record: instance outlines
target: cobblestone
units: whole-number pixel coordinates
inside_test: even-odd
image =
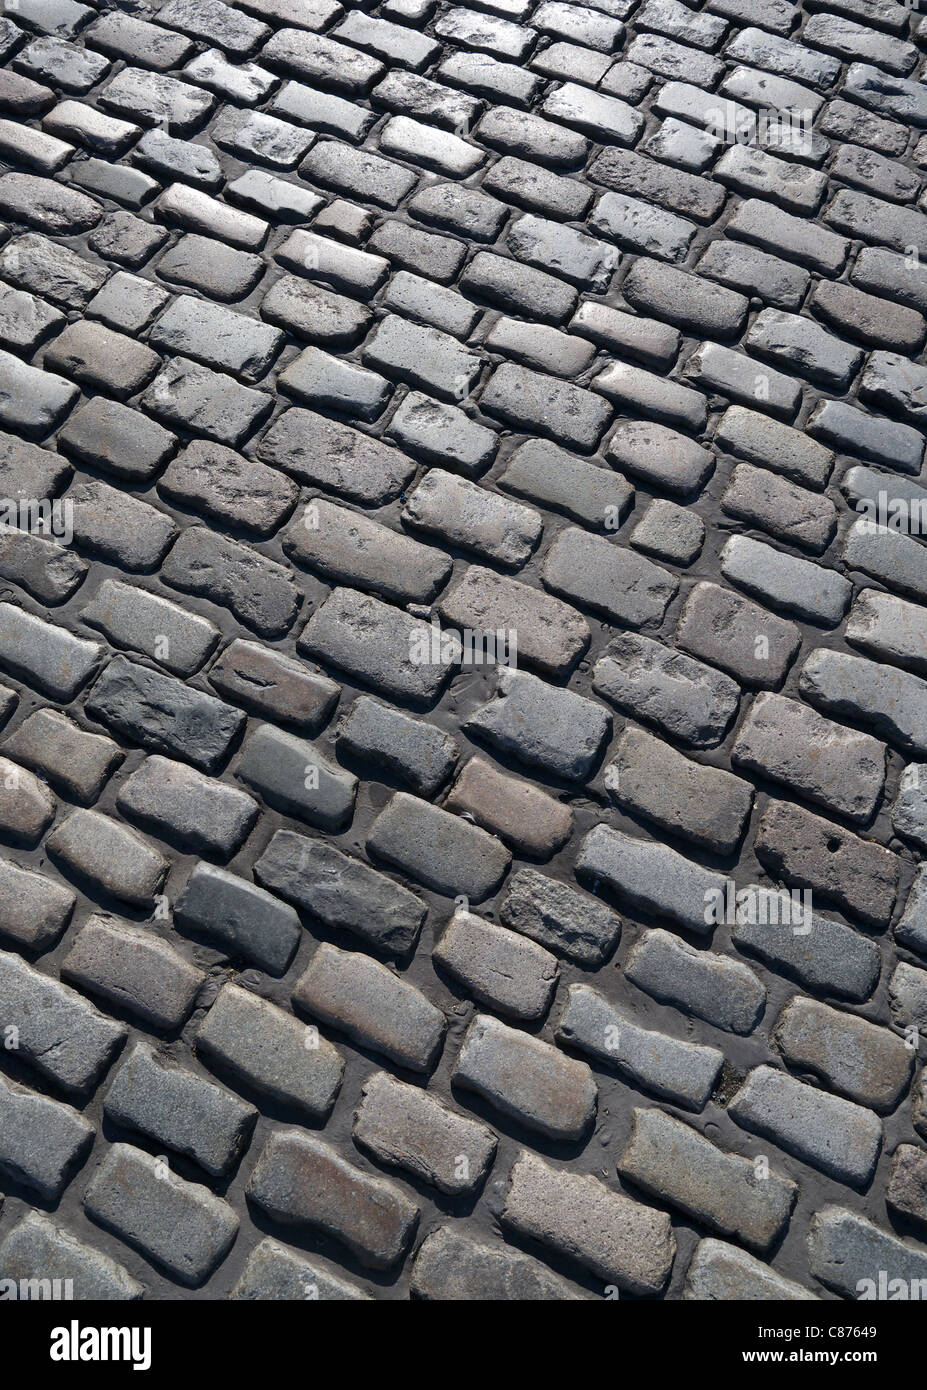
[[[0,1274],[15,1280],[71,1279],[81,1299],[570,1301],[620,1297],[721,1302],[857,1298],[864,1278],[925,1278],[927,1093],[911,1044],[927,1024],[926,644],[923,458],[927,116],[922,70],[927,21],[894,0],[474,0],[379,0],[164,0],[158,4],[17,0],[0,23],[0,970],[6,1199],[0,1214]]]

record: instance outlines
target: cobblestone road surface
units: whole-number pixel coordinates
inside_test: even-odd
[[[338,3],[334,0],[166,0],[148,5],[6,0],[0,26],[0,494],[0,1172],[0,1280],[70,1279],[77,1298],[855,1298],[872,1280],[927,1280],[927,1088],[921,1066],[927,1003],[927,487],[922,486],[927,229],[927,21],[891,0],[633,0]]]

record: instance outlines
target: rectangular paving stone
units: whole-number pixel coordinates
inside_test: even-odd
[[[723,1063],[723,1053],[716,1048],[681,1040],[660,1032],[644,1029],[617,1009],[600,992],[581,982],[569,985],[566,1006],[556,1027],[557,1040],[615,1068],[635,1085],[674,1103],[696,1111],[703,1109],[715,1085]]]
[[[221,370],[255,381],[264,376],[283,344],[283,334],[278,330],[246,316],[191,296],[180,295],[172,300],[149,334],[149,341],[168,352],[193,357]]]
[[[421,392],[409,391],[391,418],[387,430],[387,435],[425,463],[453,468],[468,476],[475,476],[485,471],[495,455],[498,444],[498,434],[484,425],[473,420],[460,409],[434,400]],[[406,460],[411,476],[412,465],[410,460]]]
[[[576,1300],[580,1296],[569,1283],[540,1262],[509,1246],[500,1244],[485,1245],[472,1241],[460,1234],[456,1226],[445,1225],[430,1233],[418,1248],[411,1272],[411,1288],[418,1299],[437,1301],[459,1301],[491,1297],[506,1300],[516,1298],[520,1301]]]
[[[869,655],[912,670],[922,676],[927,675],[927,630],[924,625],[927,615],[921,606],[867,587],[859,592],[848,617],[845,632],[846,641]]]
[[[100,644],[75,637],[64,629],[41,619],[8,603],[0,603],[0,666],[38,688],[41,692],[58,700],[69,701],[86,682],[99,660],[103,650]]]
[[[322,498],[314,498],[290,528],[284,540],[284,552],[297,563],[308,567],[332,582],[343,582],[374,591],[398,603],[428,602],[442,586],[450,574],[451,562],[438,548],[423,545],[408,536],[381,525],[359,512],[339,507]]]
[[[357,758],[371,761],[410,786],[418,795],[431,796],[447,780],[459,756],[456,739],[437,726],[409,716],[379,701],[361,695],[352,705],[338,731],[338,746]]]
[[[148,831],[185,850],[211,854],[226,860],[239,848],[257,818],[259,807],[253,799],[238,789],[209,778],[181,763],[152,754],[119,787],[115,803],[122,813]]]
[[[178,1028],[188,1015],[205,976],[151,930],[102,916],[91,916],[82,928],[61,965],[61,976],[120,1009],[124,1009],[157,1028],[172,1030]]]
[[[457,631],[467,630],[476,633],[516,633],[519,657],[545,674],[555,677],[565,676],[585,649],[589,640],[589,625],[572,606],[509,577],[500,575],[482,566],[470,565],[438,601],[438,612],[444,621]]]
[[[513,848],[531,858],[547,859],[569,839],[573,826],[573,815],[571,810],[531,783],[505,775],[491,761],[473,756],[461,769],[443,804],[446,810],[457,812],[498,836]]]
[[[464,896],[479,901],[490,895],[502,879],[512,856],[496,838],[479,827],[404,792],[396,792],[368,831],[366,845],[372,853],[438,892],[450,897]]]
[[[176,674],[190,675],[200,667],[212,652],[219,639],[219,632],[210,622],[160,597],[139,588],[108,579],[99,586],[92,601],[81,609],[82,620],[90,626],[103,632],[113,645],[145,653]]]
[[[885,746],[872,737],[828,720],[798,701],[768,692],[757,695],[739,731],[731,751],[732,763],[798,791],[808,799],[863,825],[869,821],[882,792],[885,778]]]
[[[605,1184],[599,1178],[552,1167],[536,1155],[522,1149],[513,1165],[501,1217],[504,1226],[551,1248],[589,1270],[599,1278],[633,1295],[654,1296],[664,1287],[677,1246],[668,1214],[635,1201]]]
[[[433,959],[484,1005],[506,1015],[520,1019],[540,1019],[547,1011],[558,977],[558,962],[548,951],[524,936],[496,925],[464,909],[457,909],[446,926],[433,951]]]
[[[892,852],[804,809],[784,802],[770,802],[761,817],[756,830],[755,853],[774,881],[809,889],[871,926],[884,926],[890,919],[898,885],[900,862]]]
[[[704,1238],[699,1242],[688,1269],[682,1298],[687,1300],[710,1301],[762,1301],[766,1300],[789,1301],[815,1300],[817,1296],[793,1281],[782,1277],[768,1266],[734,1246],[712,1238]]]
[[[317,486],[367,506],[380,506],[399,495],[415,471],[415,464],[403,453],[339,421],[331,420],[307,410],[293,408],[284,411],[260,439],[255,451],[261,460],[292,475],[298,482]]]
[[[216,605],[229,608],[238,620],[262,637],[271,638],[283,635],[292,626],[302,598],[289,568],[257,551],[207,527],[191,525],[182,532],[162,566],[161,577],[164,583],[182,592],[206,598]]]
[[[82,1300],[135,1301],[142,1299],[145,1291],[142,1285],[114,1260],[80,1241],[72,1234],[36,1211],[28,1211],[9,1233],[0,1248],[0,1278],[15,1280],[20,1288],[23,1281],[42,1291],[50,1280],[51,1287],[70,1287],[75,1297]]]
[[[299,492],[294,482],[278,471],[212,441],[194,440],[172,461],[158,483],[159,492],[166,498],[223,524],[251,532],[261,537],[272,534],[293,508]]]
[[[240,1220],[230,1205],[198,1183],[192,1183],[173,1174],[149,1154],[122,1142],[109,1147],[83,1198],[84,1208],[93,1220],[136,1249],[186,1287],[198,1287],[225,1256],[238,1231]]]
[[[221,653],[208,672],[208,680],[213,687],[230,701],[274,721],[314,734],[323,725],[339,697],[340,687],[305,663],[260,644],[236,638]]]
[[[807,428],[813,437],[842,452],[881,463],[887,463],[894,469],[913,474],[919,473],[923,456],[924,442],[919,432],[911,427],[892,420],[876,417],[844,402],[827,400],[818,403],[809,419]]]
[[[845,612],[852,593],[850,582],[841,574],[746,536],[733,536],[725,544],[721,554],[721,573],[753,597],[793,616],[830,627],[838,623]]]
[[[350,95],[363,95],[384,72],[383,64],[374,58],[346,45],[324,36],[309,33],[302,29],[284,27],[277,30],[261,51],[262,61],[316,84]]]
[[[358,780],[328,760],[315,745],[269,724],[261,724],[251,735],[243,748],[236,775],[259,793],[265,802],[287,815],[329,831],[343,830],[352,818]]]
[[[611,798],[621,807],[654,823],[663,829],[719,854],[730,854],[736,850],[751,810],[754,795],[749,784],[723,770],[699,763],[680,754],[668,744],[641,729],[625,726],[614,749],[614,758],[605,768],[605,786]]]
[[[234,448],[253,432],[270,412],[273,399],[267,394],[239,384],[233,378],[181,357],[169,360],[144,394],[141,401],[142,406],[167,424],[187,429]]]
[[[871,1111],[839,1097],[831,1095],[771,1067],[759,1066],[754,1068],[728,1106],[728,1112],[735,1121],[751,1132],[781,1145],[784,1149],[836,1179],[852,1186],[862,1186],[868,1181],[874,1169],[882,1141],[882,1124]]]
[[[724,1032],[746,1035],[752,1032],[762,1017],[766,1001],[766,990],[753,971],[741,963],[711,951],[697,950],[670,932],[660,929],[646,931],[634,945],[625,966],[626,975],[639,988],[658,1000],[672,1004],[684,1014],[701,1018]]]
[[[909,754],[927,753],[927,683],[919,677],[892,666],[817,647],[807,658],[799,676],[799,691],[804,698],[830,713],[862,722]]]
[[[336,587],[322,604],[315,610],[297,642],[297,651],[312,655],[362,680],[379,692],[422,705],[431,705],[450,677],[455,663],[441,660],[440,643],[435,657],[433,650],[438,629],[380,600],[346,588]],[[378,641],[372,642],[370,636],[372,630],[378,634]]]
[[[0,1169],[13,1184],[21,1184],[35,1192],[45,1202],[56,1203],[65,1187],[86,1156],[95,1136],[93,1126],[73,1108],[0,1077]]]
[[[697,229],[694,223],[671,212],[655,207],[650,203],[625,193],[612,191],[600,197],[590,218],[591,227],[603,236],[611,238],[624,250],[671,261],[680,261],[684,259]]]
[[[602,537],[594,537],[582,529],[570,527],[560,532],[545,559],[542,575],[546,588],[582,607],[632,627],[659,627],[679,583],[671,573],[647,559]]]
[[[759,1252],[765,1252],[786,1226],[798,1194],[797,1184],[773,1171],[764,1182],[756,1182],[752,1159],[722,1150],[690,1126],[659,1110],[638,1108],[634,1110],[632,1134],[618,1164],[619,1173],[653,1197],[674,1206],[723,1235],[733,1236]]]
[[[91,691],[86,703],[87,713],[130,741],[168,755],[177,755],[205,772],[215,772],[247,718],[241,711],[172,677],[164,675],[120,656],[112,658]]]
[[[844,543],[844,559],[849,567],[863,572],[916,600],[927,600],[927,558],[921,545],[911,537],[862,517],[849,526]]]
[[[770,419],[767,415],[733,404],[726,409],[719,422],[715,437],[715,445],[757,465],[769,468],[807,486],[821,489],[827,482],[834,464],[834,456],[831,449],[817,441],[817,434],[810,440],[804,432]]]
[[[676,639],[679,646],[696,657],[710,661],[747,685],[769,687],[780,683],[800,644],[800,633],[793,624],[718,585],[702,582],[694,587],[687,599],[677,628]]]
[[[16,1055],[67,1092],[85,1094],[92,1090],[105,1072],[128,1034],[124,1025],[108,1018],[97,1010],[81,995],[29,965],[17,955],[4,952],[0,954],[0,1011],[7,1027],[17,1029]],[[25,886],[25,874],[20,881]]]
[[[669,732],[694,747],[707,747],[720,741],[737,707],[740,691],[734,681],[711,668],[651,639],[634,634],[622,634],[611,642],[594,669],[593,688],[620,709]]]
[[[692,932],[704,934],[710,930],[705,907],[717,891],[724,891],[724,877],[686,858],[667,846],[647,839],[633,837],[602,823],[590,830],[582,842],[576,864],[577,875],[584,884],[602,881],[632,908],[670,919]]]
[[[877,1226],[864,1217],[844,1207],[829,1205],[815,1212],[807,1242],[811,1273],[829,1288],[848,1299],[857,1299],[865,1295],[871,1285],[871,1297],[877,1297],[881,1270],[885,1272],[886,1288],[892,1287],[889,1281],[902,1280],[906,1287],[920,1287],[919,1281],[927,1277],[927,1262],[922,1251]]]
[[[441,1047],[446,1025],[445,1015],[411,984],[366,955],[345,952],[327,943],[321,944],[294,989],[293,1000],[297,1008],[326,1023],[364,1047],[379,1052],[410,1071],[422,1073],[431,1071]]]
[[[500,918],[505,925],[529,937],[556,952],[585,965],[600,965],[610,954],[620,936],[621,920],[611,909],[591,895],[578,890],[523,865],[509,879],[499,909]]]
[[[283,1106],[292,1106],[313,1122],[327,1117],[339,1089],[345,1065],[333,1045],[276,1005],[235,984],[225,984],[197,1030],[195,1045],[196,1053],[248,1091]]]
[[[482,1185],[495,1154],[497,1136],[485,1126],[456,1112],[428,1093],[398,1081],[384,1072],[376,1072],[365,1082],[354,1118],[353,1135],[355,1142],[387,1167],[397,1167],[451,1195],[474,1191]]]
[[[2,893],[0,913],[0,933],[4,938],[30,950],[41,951],[52,945],[61,934],[70,918],[76,902],[75,895],[62,884],[46,875],[24,869],[3,857],[0,861],[0,889]]]
[[[531,439],[519,444],[506,458],[504,471],[496,478],[497,485],[506,491],[561,512],[593,530],[603,530],[616,520],[623,520],[633,498],[633,491],[626,481],[611,470],[577,457],[553,444]]]
[[[882,1113],[893,1108],[910,1082],[914,1060],[904,1041],[891,1031],[817,1001],[796,997],[791,999],[776,1021],[773,1041],[784,1060],[803,1073],[809,1072],[840,1095]]]
[[[148,842],[125,828],[119,821],[90,809],[77,809],[57,824],[46,842],[46,848],[56,861],[61,862],[79,876],[110,894],[136,906],[152,907],[169,869],[168,861]]]
[[[385,1179],[373,1177],[344,1160],[330,1145],[296,1130],[280,1130],[270,1134],[249,1182],[248,1194],[261,1210],[279,1222],[318,1230],[344,1244],[362,1264],[377,1269],[389,1269],[403,1257],[417,1226],[420,1210],[396,1185]]]
[[[275,976],[284,974],[292,960],[302,935],[298,916],[291,907],[246,879],[201,860],[196,864],[174,907],[174,920],[192,935],[204,937],[214,947],[236,960],[243,958]]]
[[[320,840],[310,839],[286,830],[277,831],[253,868],[259,882],[332,928],[350,931],[391,954],[403,954],[413,947],[425,915],[425,906],[414,894],[363,862]]]
[[[104,1113],[111,1122],[150,1137],[154,1141],[193,1159],[208,1173],[218,1178],[230,1170],[241,1156],[257,1118],[257,1110],[191,1071],[168,1061],[146,1043],[137,1043],[116,1071],[104,1098]]]
[[[56,373],[43,371],[23,362],[12,354],[0,350],[0,423],[33,439],[44,437],[59,424],[78,399],[78,387]]]
[[[591,1069],[584,1063],[573,1059],[549,1044],[508,1026],[487,1015],[477,1014],[466,1031],[451,1079],[468,1090],[472,1090],[505,1115],[554,1140],[575,1141],[587,1130],[595,1114],[597,1092]]]

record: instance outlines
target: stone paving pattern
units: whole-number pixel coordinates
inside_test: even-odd
[[[597,0],[590,7],[551,0],[385,0],[369,7],[330,0],[166,0],[143,5],[7,0],[0,23],[0,493],[71,504],[73,543],[12,528],[0,531],[0,1173],[0,1278],[72,1278],[77,1298],[854,1299],[861,1279],[927,1279],[927,869],[927,551],[922,537],[868,525],[861,511],[882,493],[921,507],[927,323],[927,20],[890,0]],[[518,668],[413,658],[443,630],[516,629]],[[774,887],[812,891],[813,912],[800,933],[729,910],[731,885],[772,906]],[[813,114],[813,139],[797,147],[756,115],[798,109]],[[749,134],[749,143],[717,138],[717,111]]]

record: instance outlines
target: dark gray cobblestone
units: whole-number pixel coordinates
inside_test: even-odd
[[[927,1269],[927,870],[927,551],[923,521],[927,311],[927,97],[924,20],[892,0],[479,0],[476,9],[447,0],[152,0],[151,4],[18,0],[0,23],[0,593],[0,1275],[72,1278],[82,1298],[531,1300],[855,1298],[863,1278],[923,1278]],[[808,141],[757,119],[796,110],[809,116]]]

